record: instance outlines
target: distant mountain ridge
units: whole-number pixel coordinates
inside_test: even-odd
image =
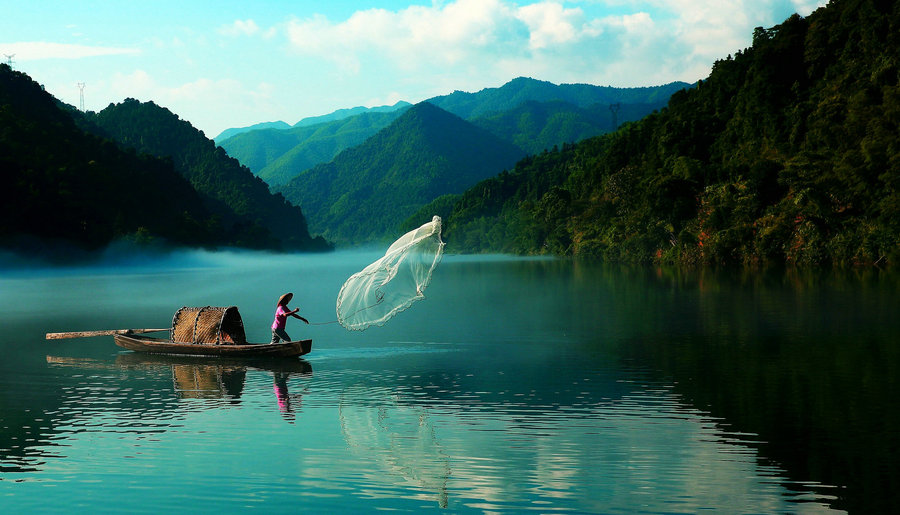
[[[291,128],[290,125],[283,121],[275,121],[273,122],[262,122],[250,126],[239,128],[230,128],[223,131],[213,139],[216,144],[219,144],[223,141],[238,134],[257,130],[270,129],[282,130]]]
[[[291,125],[283,121],[269,122],[263,122],[244,127],[226,129],[214,138],[215,143],[219,144],[236,135],[258,130],[272,129],[277,130],[287,130],[293,128],[304,127],[341,120],[350,117],[365,113],[385,113],[409,107],[411,104],[404,101],[400,101],[392,105],[379,106],[370,108],[361,106],[350,108],[339,109],[328,114],[303,118],[293,125]]]
[[[332,241],[353,245],[396,236],[397,225],[424,204],[446,193],[458,193],[482,179],[493,176],[513,164],[525,154],[519,148],[425,101],[412,107],[390,125],[359,145],[343,151],[332,161],[305,171],[277,190],[304,209],[312,229]]]
[[[387,105],[368,108],[361,106],[350,108],[339,109],[331,113],[324,115],[303,118],[293,125],[294,128],[303,127],[339,120],[366,113],[387,113],[410,107],[412,104],[405,101],[399,101],[392,105]]]
[[[634,88],[617,88],[578,84],[555,85],[549,82],[520,77],[499,88],[487,88],[475,93],[456,92],[449,95],[434,97],[427,101],[487,129],[496,136],[516,144],[526,152],[534,153],[613,130],[615,116],[619,123],[636,120],[664,106],[671,93],[691,85],[678,82],[656,87]],[[362,142],[389,123],[372,123],[376,113],[399,115],[409,104],[400,102],[391,107],[343,109],[324,116],[303,119],[285,134],[282,130],[255,130],[236,135],[220,142],[222,147],[272,186],[279,186],[306,169],[327,162],[341,151]],[[609,104],[617,104],[617,114],[608,110]],[[358,116],[371,117],[368,121],[359,121]],[[559,113],[551,113],[547,110],[557,109]],[[351,134],[349,127],[358,126]]]
[[[465,119],[472,119],[514,109],[529,101],[539,102],[563,101],[583,108],[599,104],[652,104],[665,103],[672,94],[683,89],[690,87],[689,83],[675,82],[653,87],[617,88],[609,86],[598,86],[586,84],[557,84],[525,77],[519,77],[497,88],[486,88],[474,93],[457,91],[446,95],[431,98],[427,101]]]

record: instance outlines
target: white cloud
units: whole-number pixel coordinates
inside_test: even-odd
[[[110,89],[114,97],[118,97],[123,98],[128,97],[140,99],[150,99],[158,91],[159,87],[146,71],[142,70],[136,70],[128,75],[117,73],[113,75],[110,85]]]
[[[536,3],[519,8],[516,17],[525,23],[530,32],[529,41],[531,49],[540,49],[555,44],[570,42],[578,38],[580,34],[585,27],[583,21],[583,12],[579,9],[565,9],[561,4],[549,2]]]
[[[497,46],[519,45],[517,39],[527,41],[527,31],[516,32],[516,25],[522,25],[515,17],[512,7],[498,0],[461,0],[442,6],[413,6],[396,12],[379,9],[358,11],[345,21],[335,23],[320,15],[304,19],[293,19],[287,25],[286,32],[293,47],[298,53],[335,62],[347,71],[358,72],[365,61],[375,58],[402,69],[410,69],[437,64],[455,64],[486,53],[491,54]]]
[[[379,72],[389,76],[398,73],[425,81],[451,79],[456,87],[528,75],[555,81],[593,81],[615,85],[646,85],[674,80],[694,81],[706,75],[714,61],[749,45],[753,27],[778,24],[795,9],[806,15],[824,0],[658,0],[606,0],[601,3],[623,14],[590,14],[599,10],[589,2],[573,7],[563,0],[546,0],[524,5],[508,0],[459,0],[413,6],[395,11],[383,9],[362,10],[341,21],[333,21],[321,15],[291,20],[284,27],[293,50],[307,60],[334,64],[342,74],[363,76]]]
[[[658,22],[649,11],[635,10],[631,13],[602,17],[590,16],[580,7],[567,7],[564,2],[548,0],[521,6],[509,0],[458,0],[453,2],[411,7],[396,11],[373,9],[358,11],[344,21],[333,21],[321,15],[291,20],[284,27],[293,51],[310,62],[330,62],[343,76],[400,75],[389,88],[396,91],[399,81],[419,81],[419,90],[437,94],[447,93],[448,83],[455,89],[478,89],[523,75],[559,82],[591,82],[623,86],[646,85],[675,80],[697,80],[705,72],[690,62],[677,61],[674,56],[677,51],[691,59],[705,59],[707,72],[715,57],[709,57],[706,48],[694,48],[705,43],[708,32],[701,35],[680,29],[689,22]],[[688,0],[675,0],[687,9],[680,16],[690,20],[705,13]]]
[[[226,25],[219,28],[218,32],[224,35],[233,37],[242,36],[252,36],[260,31],[260,27],[251,18],[246,20],[236,20],[230,25]]]
[[[78,59],[90,57],[117,55],[137,54],[141,52],[138,48],[129,48],[94,46],[45,42],[14,42],[12,43],[0,43],[0,48],[4,54],[15,55],[15,60],[26,61],[48,59]]]

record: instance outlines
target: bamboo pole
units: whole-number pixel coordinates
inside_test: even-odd
[[[55,339],[74,338],[100,336],[120,334],[131,334],[155,332],[169,331],[171,328],[165,328],[163,329],[128,329],[110,330],[90,331],[72,332],[46,333],[46,339]]]

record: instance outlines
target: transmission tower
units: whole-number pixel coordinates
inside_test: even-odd
[[[7,63],[11,69],[14,63],[13,58],[16,54],[4,54],[4,55],[7,59]]]
[[[617,130],[618,126],[617,121],[617,114],[620,108],[620,103],[609,104],[609,109],[612,114],[613,130]]]
[[[80,109],[83,113],[85,111],[84,102],[84,91],[85,83],[81,82],[77,83],[80,91]]]

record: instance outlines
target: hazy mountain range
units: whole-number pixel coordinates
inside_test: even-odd
[[[234,157],[238,157],[241,162],[272,186],[282,185],[302,171],[321,163],[327,163],[343,150],[362,143],[395,120],[408,106],[391,111],[381,112],[365,112],[321,123],[296,127],[287,130],[267,129],[244,132],[226,140],[222,146]]]
[[[473,93],[455,92],[450,95],[435,97],[426,101],[488,130],[498,137],[514,143],[527,153],[536,153],[554,146],[611,131],[615,124],[638,119],[664,106],[669,95],[690,85],[683,82],[648,88],[617,88],[575,84],[558,85],[529,78],[518,78],[498,88],[489,88]],[[215,139],[227,152],[273,186],[281,185],[308,168],[332,160],[340,151],[361,143],[397,118],[411,104],[400,102],[391,106],[345,109],[326,115],[303,119],[291,128],[281,121],[276,127],[268,125],[226,130]]]
[[[459,193],[479,180],[496,175],[526,155],[544,152],[557,146],[612,131],[620,123],[635,120],[663,107],[670,94],[690,86],[682,82],[649,88],[616,88],[585,85],[561,85],[521,77],[501,86],[472,93],[457,92],[428,100],[413,107],[403,103],[372,109],[356,108],[302,121],[291,128],[251,128],[222,141],[221,146],[285,196],[302,207],[313,231],[344,245],[395,236],[400,222],[423,205],[446,193]],[[442,142],[457,141],[455,148]]]
[[[214,138],[214,142],[218,144],[235,135],[255,130],[264,129],[277,129],[286,130],[292,128],[303,127],[332,121],[336,121],[356,115],[366,113],[390,112],[404,107],[408,107],[412,104],[404,101],[400,101],[393,105],[389,106],[382,106],[369,108],[361,106],[350,108],[339,109],[331,113],[323,115],[307,117],[300,120],[292,126],[284,121],[264,122],[245,127],[226,129]]]

